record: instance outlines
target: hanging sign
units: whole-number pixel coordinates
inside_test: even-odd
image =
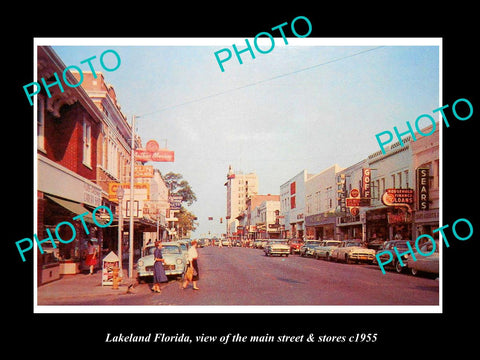
[[[393,206],[401,204],[413,204],[414,200],[414,189],[401,189],[393,188],[391,189],[386,189],[386,190],[382,197],[382,201],[384,205],[389,206]]]
[[[418,198],[419,210],[429,210],[429,168],[418,168],[417,171],[418,193]]]
[[[363,168],[362,171],[362,181],[361,196],[364,198],[370,198],[371,196],[371,188],[370,184],[371,180],[371,169],[369,168]]]
[[[135,160],[143,162],[151,161],[160,162],[174,162],[174,151],[166,149],[161,149],[158,144],[155,140],[151,140],[147,142],[145,149],[135,149]]]

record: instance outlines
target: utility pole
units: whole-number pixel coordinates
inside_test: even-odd
[[[134,243],[134,234],[133,217],[134,195],[134,164],[135,158],[134,154],[135,144],[135,115],[133,115],[132,118],[131,146],[130,181],[130,207],[129,205],[130,210],[129,239],[129,278],[133,278],[133,265]]]

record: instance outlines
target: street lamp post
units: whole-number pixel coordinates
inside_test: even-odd
[[[118,234],[118,253],[119,259],[120,277],[123,277],[122,252],[123,230],[123,206],[124,190],[122,186],[117,187],[117,196],[119,204],[119,213]]]
[[[134,199],[134,164],[135,158],[134,154],[135,144],[135,115],[133,115],[132,120],[131,145],[130,178],[130,204],[129,209],[130,207],[129,236],[129,278],[133,278],[133,271],[134,237],[133,211]]]

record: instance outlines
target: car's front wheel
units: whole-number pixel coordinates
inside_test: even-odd
[[[402,273],[404,269],[404,267],[400,264],[401,263],[397,260],[394,265],[395,267],[396,272],[398,273]]]

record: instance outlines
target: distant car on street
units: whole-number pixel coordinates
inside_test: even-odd
[[[319,246],[321,244],[321,240],[307,240],[300,248],[299,252],[300,256],[304,257],[313,256],[315,248]]]
[[[344,240],[340,245],[333,250],[330,256],[330,260],[337,261],[342,261],[349,264],[356,262],[368,262],[372,263],[375,258],[376,250],[366,248],[362,243],[361,240]]]
[[[183,275],[186,267],[186,256],[183,252],[180,244],[176,242],[162,243],[162,255],[164,259],[164,267],[166,275],[179,276]],[[143,250],[143,255],[137,262],[137,271],[139,282],[146,279],[145,278],[153,276],[154,256],[155,246],[148,246]]]
[[[407,268],[410,269],[412,275],[416,276],[422,273],[428,273],[438,277],[439,273],[439,246],[438,242],[435,242],[435,251],[430,255],[424,256],[419,253],[415,251],[415,255],[416,261],[414,261],[412,257],[409,257],[407,261]],[[420,252],[424,254],[430,254],[433,249],[433,244],[429,241],[420,247]]]
[[[226,238],[224,238],[220,241],[222,241],[222,246],[231,246],[231,240]]]
[[[313,255],[316,259],[323,258],[328,261],[329,261],[330,254],[331,254],[333,250],[341,244],[341,241],[337,240],[323,240],[318,247],[314,248]]]
[[[396,248],[399,253],[403,253],[408,250],[407,242],[410,242],[410,246],[413,243],[409,240],[393,240],[386,242],[378,249],[376,253],[384,253],[379,256],[382,263],[386,262],[390,259],[390,255],[393,260],[385,264],[384,263],[384,267],[393,267],[397,273],[404,272],[408,257],[408,254],[404,254],[400,257],[404,265],[402,266],[395,252],[394,248]],[[374,263],[378,262],[375,256]]]
[[[265,257],[266,256],[279,255],[288,257],[288,256],[290,252],[290,247],[288,244],[288,240],[286,239],[273,239],[268,241],[264,248]]]
[[[294,254],[297,253],[297,255],[300,251],[300,247],[303,245],[303,241],[300,239],[292,239],[289,244],[290,248],[290,254]]]

